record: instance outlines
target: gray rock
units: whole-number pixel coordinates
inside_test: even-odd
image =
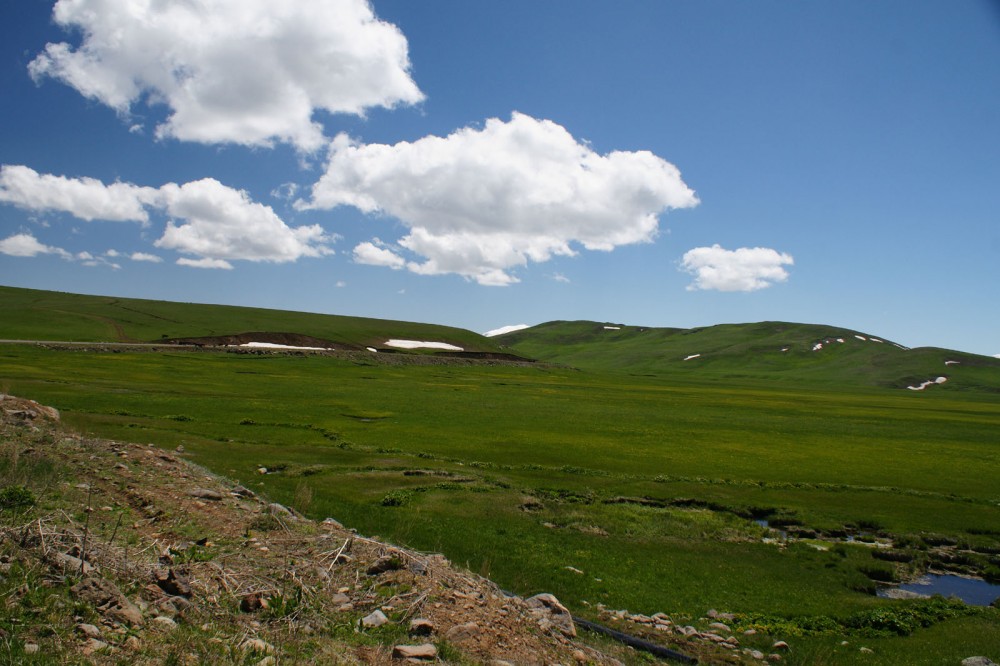
[[[85,637],[98,639],[102,636],[100,629],[96,626],[91,624],[81,623],[76,625],[76,630]]]
[[[195,498],[213,501],[220,501],[224,498],[223,494],[214,490],[204,489],[198,488],[200,489],[195,489],[189,492],[190,496]]]
[[[374,628],[382,626],[388,623],[389,620],[381,610],[375,610],[375,611],[361,620],[361,625],[365,628]]]
[[[527,599],[526,603],[530,611],[539,621],[539,625],[545,630],[553,627],[565,636],[571,638],[576,637],[577,633],[570,612],[558,600],[554,595],[547,593],[542,593]]]
[[[961,665],[964,666],[996,666],[995,662],[984,656],[972,656],[962,660]]]
[[[176,622],[172,619],[168,617],[164,616],[158,616],[152,619],[154,625],[163,629],[170,631],[176,629],[178,626]]]

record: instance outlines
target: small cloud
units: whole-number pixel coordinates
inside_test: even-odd
[[[733,251],[727,250],[716,244],[711,247],[701,247],[690,250],[683,255],[680,269],[695,276],[695,281],[686,288],[690,291],[701,290],[736,291],[748,292],[767,288],[778,282],[784,282],[788,277],[788,273],[782,266],[794,264],[793,256],[768,248],[740,248]]]
[[[73,259],[72,255],[68,252],[60,248],[45,245],[41,243],[30,233],[19,233],[11,236],[0,241],[0,253],[10,256],[21,257],[34,257],[40,254],[54,254],[66,259]]]
[[[406,264],[405,260],[400,256],[387,248],[381,247],[382,243],[377,238],[372,242],[362,242],[354,248],[353,254],[355,263],[377,266],[383,266],[398,270],[403,268]]]
[[[560,273],[555,273],[552,275],[552,279],[558,282],[565,283],[569,283],[572,281],[567,277]]]
[[[205,258],[199,259],[179,258],[176,263],[179,265],[193,267],[197,268],[216,269],[232,270],[233,266],[227,261],[220,259]]]
[[[134,134],[139,134],[143,133],[144,128],[142,124],[137,123],[132,125],[128,128],[128,132]]]
[[[113,249],[108,249],[104,254],[105,257],[109,257],[114,258],[121,256],[119,252]]]
[[[271,196],[278,199],[285,200],[291,200],[295,198],[298,192],[299,186],[295,183],[290,182],[280,185],[271,191]]]
[[[130,255],[130,260],[140,262],[161,263],[163,261],[161,257],[151,254],[140,252],[135,252]]]
[[[511,325],[505,326],[483,333],[483,337],[492,337],[528,328],[530,326],[526,324],[519,324],[517,325]]]
[[[335,283],[335,287],[339,288],[343,288],[347,286],[347,282],[340,280],[342,281],[338,281]]]

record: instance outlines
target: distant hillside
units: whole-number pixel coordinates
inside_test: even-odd
[[[924,385],[924,390],[974,390],[1000,392],[1000,359],[937,348],[907,349],[889,340],[863,332],[829,326],[780,322],[721,325],[690,329],[644,327],[586,321],[554,321],[492,338],[511,352],[545,361],[563,364],[587,370],[683,377],[726,379],[779,379],[801,382],[820,382],[826,385],[859,385],[902,389]]]
[[[237,343],[249,341],[249,337],[261,338],[258,342],[288,343],[297,339],[310,339],[312,344],[327,342],[349,349],[382,348],[391,339],[443,343],[459,347],[468,352],[498,352],[496,341],[468,330],[430,324],[219,305],[209,305],[81,295],[0,286],[0,339],[105,342],[160,342],[168,340],[200,338],[232,338]],[[255,336],[246,333],[268,334]]]

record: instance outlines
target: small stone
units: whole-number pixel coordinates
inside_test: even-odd
[[[776,663],[782,661],[783,657],[779,654],[773,653],[767,656],[767,661],[771,663]]]
[[[415,618],[410,622],[409,631],[410,635],[419,635],[424,636],[431,635],[434,630],[434,624],[429,620],[425,618]]]
[[[446,632],[445,636],[447,640],[456,643],[461,643],[477,636],[481,633],[479,626],[474,622],[458,625],[452,627]]]
[[[709,625],[709,628],[718,631],[723,631],[731,634],[731,629],[725,624],[721,622],[714,622]]]
[[[743,634],[749,636],[756,635],[757,633],[756,629],[751,628],[744,631]]]
[[[190,597],[193,593],[185,575],[179,574],[173,569],[169,569],[166,571],[158,571],[155,575],[155,582],[163,591],[172,596]]]
[[[373,564],[368,567],[367,571],[368,575],[377,575],[389,571],[402,569],[403,565],[399,557],[395,555],[385,555],[378,558]]]
[[[789,645],[784,641],[776,641],[772,646],[772,650],[784,650],[786,651],[790,649]]]
[[[222,493],[214,490],[204,489],[198,488],[200,489],[195,489],[189,492],[189,496],[199,499],[214,501],[221,501],[224,497]]]
[[[264,654],[273,654],[274,650],[273,646],[259,638],[249,638],[240,644],[240,649],[245,652],[252,652]]]
[[[392,658],[397,659],[434,660],[437,656],[437,648],[432,644],[424,644],[415,646],[407,645],[398,645],[393,648]]]
[[[174,620],[169,617],[163,616],[156,616],[152,621],[155,625],[166,630],[171,630],[176,629],[178,625]]]
[[[961,666],[996,666],[995,662],[984,656],[972,656],[962,660]]]
[[[587,663],[589,659],[585,652],[579,649],[574,651],[572,655],[575,661],[581,664]]]
[[[526,603],[532,614],[538,619],[543,629],[547,629],[551,626],[555,628],[566,637],[574,638],[577,634],[570,612],[562,605],[554,595],[547,593],[542,593],[527,599]]]
[[[860,647],[859,652],[867,654],[871,654],[875,652],[871,649],[867,647]]]
[[[765,656],[764,655],[761,651],[757,650],[751,650],[750,655],[753,659],[758,660],[764,660]]]
[[[270,655],[265,657],[258,662],[257,662],[256,666],[273,666],[277,663],[275,657]]]
[[[331,601],[333,604],[340,605],[349,604],[352,599],[345,594],[339,592],[331,596]]]
[[[375,610],[375,611],[361,620],[361,625],[365,628],[374,628],[382,626],[388,623],[389,620],[381,610]]]
[[[340,522],[335,519],[331,517],[326,517],[322,524],[329,527],[333,527],[337,529],[344,529],[344,526]]]
[[[141,643],[139,639],[135,636],[130,636],[124,640],[124,646],[130,650],[137,650],[141,648]]]
[[[90,638],[81,649],[84,655],[88,656],[96,652],[108,649],[110,646],[106,643],[95,638]]]
[[[40,649],[39,645],[32,643],[27,643],[23,645],[23,650],[25,654],[37,654]]]
[[[81,624],[76,625],[76,630],[88,638],[101,638],[101,632],[99,628],[91,624],[79,623]]]
[[[243,596],[240,603],[240,610],[245,613],[253,613],[268,608],[267,600],[259,594],[254,593]]]

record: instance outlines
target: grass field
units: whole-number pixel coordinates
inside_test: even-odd
[[[803,542],[783,547],[761,542],[766,532],[749,518],[761,515],[815,530],[867,530],[908,536],[918,563],[926,547],[919,536],[933,535],[979,547],[970,557],[983,571],[995,566],[1000,544],[998,493],[1000,406],[994,400],[880,392],[798,392],[769,388],[680,384],[539,368],[415,366],[386,366],[319,357],[178,353],[98,353],[7,346],[0,348],[4,390],[57,406],[70,425],[104,436],[186,449],[197,461],[318,518],[330,515],[364,532],[446,555],[520,593],[551,591],[582,614],[594,603],[648,613],[660,611],[696,617],[711,608],[764,617],[763,626],[790,617],[797,628],[819,615],[847,622],[857,614],[902,603],[874,598],[869,574],[892,569],[863,545],[835,544],[823,552]],[[608,502],[619,497],[650,498],[658,505]],[[963,636],[967,618],[945,621]],[[999,630],[995,613],[978,618]]]
[[[778,637],[794,644],[789,663],[955,663],[972,654],[1000,655],[1000,611],[875,598],[875,581],[897,579],[932,566],[1000,578],[1000,399],[986,390],[908,392],[881,388],[684,374],[645,376],[544,366],[388,364],[373,356],[249,355],[220,352],[87,351],[0,344],[0,390],[56,406],[69,426],[106,437],[184,449],[199,463],[317,518],[331,516],[364,532],[427,551],[438,551],[520,594],[552,591],[577,614],[594,616],[598,604],[650,614],[663,610],[679,619],[700,617],[710,608],[736,613],[738,628],[758,628],[762,650]],[[782,543],[753,519],[765,519],[804,538]],[[890,559],[865,542],[878,538],[896,542]],[[876,656],[857,654],[860,644],[876,650]]]

